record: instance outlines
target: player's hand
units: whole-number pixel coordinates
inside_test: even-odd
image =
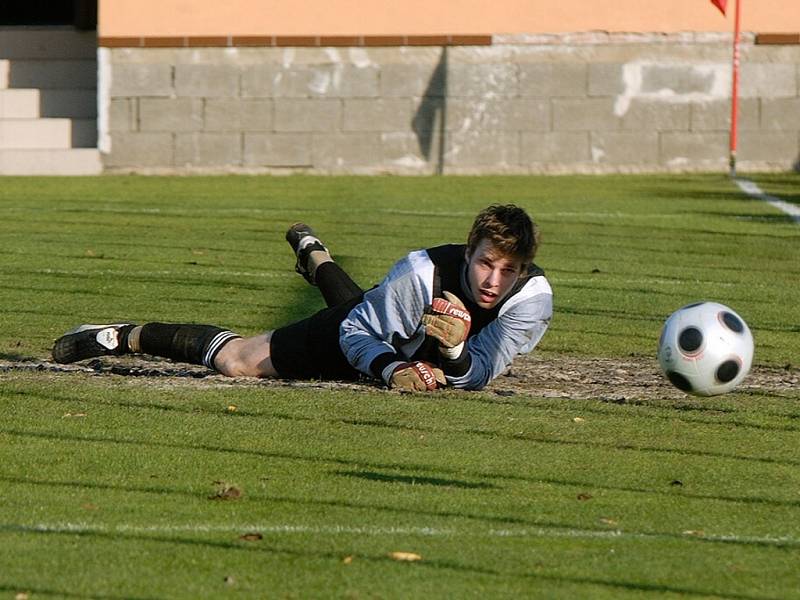
[[[471,324],[471,315],[461,300],[452,293],[443,291],[444,298],[434,298],[429,312],[422,316],[422,322],[425,327],[426,334],[436,338],[443,349],[452,351],[443,353],[447,355],[454,354],[454,358],[460,354],[469,333]]]
[[[446,379],[442,370],[424,361],[403,362],[393,371],[389,382],[392,389],[397,389],[401,391],[415,391],[419,392],[430,391],[446,386]]]

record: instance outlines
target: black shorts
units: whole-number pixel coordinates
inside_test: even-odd
[[[276,329],[271,336],[271,357],[273,365],[280,377],[288,379],[359,380],[363,375],[349,364],[339,345],[339,327],[350,311],[363,299],[363,294],[349,301],[334,307],[323,309],[310,317],[287,326]]]

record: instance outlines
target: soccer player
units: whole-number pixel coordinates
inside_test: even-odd
[[[83,325],[59,338],[52,349],[56,362],[69,363],[96,356],[143,353],[206,366],[228,376],[276,377],[290,379],[357,380],[365,376],[381,380],[391,388],[412,391],[430,391],[447,385],[465,389],[481,389],[508,368],[516,355],[531,351],[544,335],[552,315],[552,291],[543,271],[532,262],[539,245],[539,230],[523,209],[513,205],[492,205],[478,214],[464,244],[451,244],[412,252],[396,263],[380,284],[364,293],[336,262],[310,227],[298,222],[285,234],[297,257],[296,270],[321,291],[328,307],[298,322],[247,339],[217,326],[167,323]]]

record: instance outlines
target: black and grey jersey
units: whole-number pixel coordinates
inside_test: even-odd
[[[388,379],[397,361],[421,359],[437,362],[433,344],[427,342],[421,318],[433,299],[446,290],[460,298],[472,315],[472,324],[467,345],[470,362],[467,372],[456,376],[448,375],[448,382],[457,388],[481,389],[508,368],[515,356],[532,350],[546,331],[552,316],[552,290],[542,271],[534,266],[520,279],[506,298],[491,310],[481,309],[472,299],[466,276],[465,245],[448,245],[413,252],[397,262],[380,285],[365,293],[363,300],[352,309],[341,325],[339,344],[350,364],[364,373]]]

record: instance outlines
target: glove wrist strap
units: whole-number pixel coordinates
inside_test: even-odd
[[[456,346],[449,348],[439,345],[439,353],[446,359],[450,361],[454,361],[458,359],[461,355],[465,347],[465,343],[463,341]]]
[[[471,356],[464,343],[460,345],[461,352],[451,358],[443,353],[442,350],[455,350],[460,347],[455,347],[451,349],[440,347],[440,352],[442,352],[442,358],[441,368],[446,375],[452,377],[459,377],[463,376],[470,370],[472,362]]]
[[[388,364],[381,372],[381,376],[387,386],[391,387],[391,378],[393,373],[400,365],[404,364],[403,361],[395,361]]]

